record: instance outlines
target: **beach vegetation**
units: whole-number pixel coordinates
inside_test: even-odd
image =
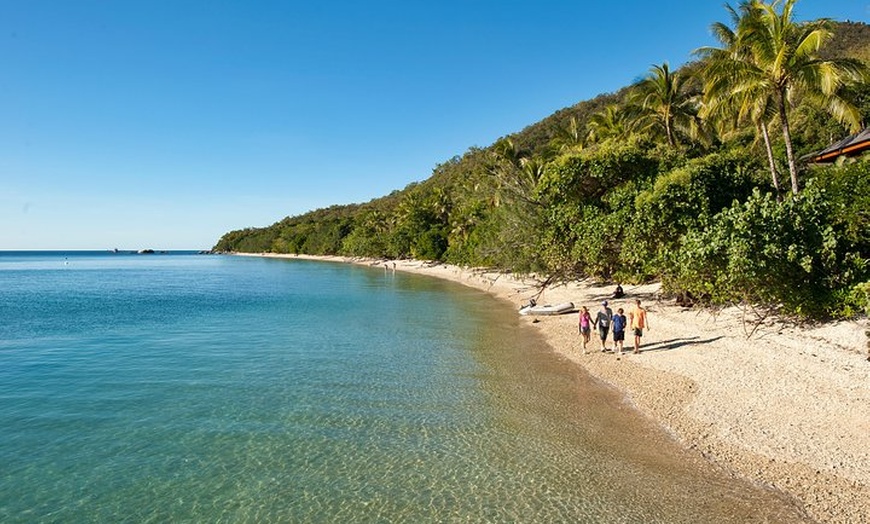
[[[270,226],[227,232],[214,250],[358,256],[385,259],[413,258],[537,275],[544,281],[590,278],[603,282],[662,282],[664,293],[692,295],[696,301],[716,306],[738,304],[808,319],[867,315],[870,280],[870,162],[863,156],[818,166],[806,163],[809,156],[866,125],[870,107],[867,67],[870,62],[870,25],[823,20],[796,22],[792,16],[795,0],[747,0],[724,11],[727,21],[711,25],[720,46],[698,49],[695,61],[673,70],[667,63],[653,66],[637,83],[564,109],[486,147],[474,147],[436,166],[428,178],[370,202],[326,208],[284,219]]]
[[[753,121],[766,129],[774,115],[780,127],[793,195],[800,191],[791,119],[794,104],[801,103],[825,109],[838,122],[848,125],[856,133],[862,125],[859,110],[845,94],[847,85],[860,82],[866,78],[866,67],[861,61],[847,57],[822,58],[820,51],[834,36],[835,25],[829,18],[800,23],[793,19],[793,9],[797,0],[777,0],[769,4],[758,0],[744,0],[737,9],[728,8],[735,27],[731,28],[721,23],[714,24],[713,31],[724,47],[702,49],[701,54],[710,57],[705,75],[708,102],[713,105],[729,104],[736,108],[738,117],[748,114]]]
[[[652,66],[649,74],[632,90],[629,105],[633,113],[633,126],[639,133],[662,139],[673,149],[682,143],[690,142],[701,137],[701,125],[698,116],[700,89],[692,82],[693,78],[688,70],[680,71],[672,71],[667,63]]]

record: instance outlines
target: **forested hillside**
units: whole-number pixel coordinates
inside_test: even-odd
[[[867,314],[870,289],[870,163],[865,156],[839,160],[835,165],[811,165],[807,156],[867,126],[870,113],[870,25],[821,20],[799,24],[791,18],[792,0],[772,5],[757,1],[744,2],[713,26],[719,46],[696,50],[696,61],[674,71],[666,63],[653,67],[644,79],[613,94],[605,94],[560,111],[485,148],[473,148],[435,167],[429,179],[367,203],[327,208],[284,219],[268,227],[227,232],[214,247],[214,251],[296,253],[432,260],[561,278],[591,277],[605,281],[637,282],[661,279],[666,292],[683,294],[709,304],[748,303],[810,318]]]

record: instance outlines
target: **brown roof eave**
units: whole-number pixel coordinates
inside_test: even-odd
[[[814,163],[832,162],[835,159],[840,156],[849,156],[857,154],[870,149],[870,140],[864,140],[833,151],[828,151],[811,157],[810,161]]]

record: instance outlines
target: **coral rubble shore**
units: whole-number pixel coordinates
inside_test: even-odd
[[[554,351],[579,364],[593,376],[619,389],[638,410],[659,422],[684,445],[739,476],[776,488],[797,500],[812,518],[828,523],[859,523],[870,516],[870,363],[868,359],[867,320],[843,322],[812,328],[792,327],[776,321],[765,322],[749,339],[740,311],[736,309],[714,313],[687,309],[657,298],[659,285],[625,286],[626,297],[611,301],[611,307],[628,309],[637,297],[649,311],[650,329],[644,333],[641,355],[601,353],[594,333],[587,354],[582,353],[575,314],[521,319],[542,334]],[[498,273],[416,261],[386,261],[295,255],[263,255],[324,260],[380,266],[442,278],[477,288],[519,306],[538,293],[537,283]],[[539,304],[570,301],[587,307],[594,313],[602,299],[609,299],[612,288],[576,282],[547,288],[537,300]],[[629,335],[626,348],[633,344]]]

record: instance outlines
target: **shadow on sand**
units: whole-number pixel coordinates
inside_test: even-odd
[[[723,336],[719,336],[703,340],[699,340],[699,336],[687,338],[680,338],[654,342],[647,345],[642,342],[641,347],[641,351],[664,351],[676,349],[684,346],[706,344],[716,341],[725,337]],[[626,338],[629,338],[629,333],[626,333]]]

